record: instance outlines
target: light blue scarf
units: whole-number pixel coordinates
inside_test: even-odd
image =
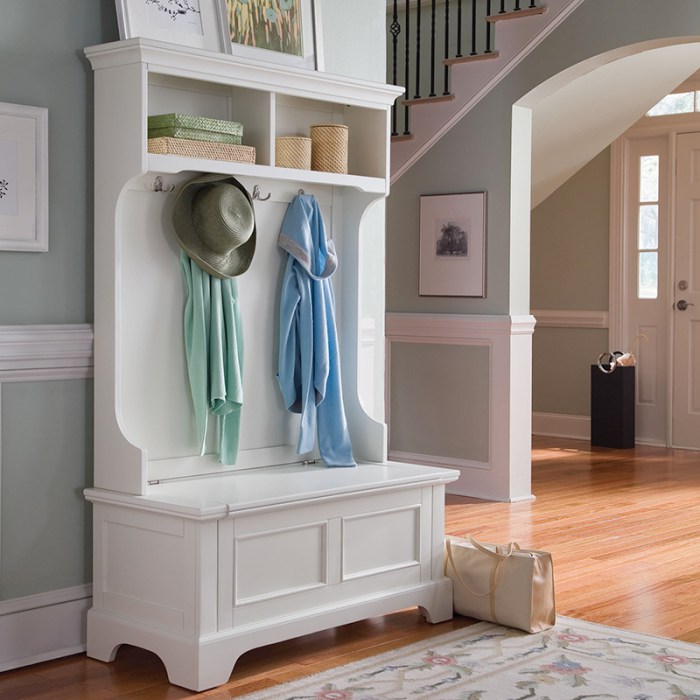
[[[299,454],[312,451],[317,433],[320,456],[327,466],[355,466],[343,405],[337,333],[335,325],[335,307],[333,289],[330,277],[338,266],[333,241],[327,241],[325,227],[317,201],[312,195],[298,195],[291,201],[282,224],[278,244],[288,255],[280,301],[280,339],[278,380],[286,406],[291,412],[302,413],[297,450]]]
[[[241,410],[243,399],[242,384],[243,362],[243,337],[235,278],[220,279],[205,272],[181,250],[180,263],[187,294],[183,320],[186,355],[191,394],[193,401],[198,442],[200,447],[200,455],[204,455],[208,418],[210,412],[219,418],[219,459],[224,464],[235,464],[238,452]]]

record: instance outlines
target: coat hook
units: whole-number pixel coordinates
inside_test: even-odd
[[[156,176],[155,180],[151,186],[151,189],[155,192],[162,192],[167,193],[173,191],[175,186],[174,185],[164,186],[163,180],[161,176]]]
[[[258,185],[255,185],[253,189],[252,198],[254,200],[262,201],[266,201],[270,199],[272,193],[268,193],[266,197],[262,197],[260,193],[260,189]]]
[[[304,189],[301,189],[301,187],[298,191],[298,195],[304,195],[305,193]]]

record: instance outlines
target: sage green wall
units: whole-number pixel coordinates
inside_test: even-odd
[[[0,325],[87,323],[92,322],[92,74],[82,52],[84,46],[118,39],[114,0],[0,0],[0,101],[48,108],[49,132],[49,252],[0,252]],[[0,601],[88,583],[92,579],[89,511],[81,491],[92,482],[92,381],[76,380],[1,383],[0,422]]]
[[[72,380],[12,383],[2,385],[2,474],[0,512],[0,596],[2,600],[83,584],[92,581],[90,535],[90,509],[83,496],[83,488],[92,482],[91,458],[86,454],[86,445],[92,445],[92,382]]]
[[[609,210],[610,188],[610,150],[606,149],[533,210],[531,220],[531,306],[533,310],[589,310],[608,311],[609,285]],[[590,365],[596,361],[599,354],[608,350],[608,329],[552,328],[536,326],[533,341],[533,411],[574,415],[590,415]]]
[[[610,149],[605,149],[531,212],[531,309],[596,310],[607,311],[609,300],[609,247]]]
[[[49,251],[45,253],[0,252],[0,325],[82,323],[92,321],[92,245],[91,241],[92,221],[92,75],[82,51],[85,46],[117,39],[115,2],[108,0],[1,0],[0,9],[0,101],[48,108],[49,130]]]
[[[509,314],[510,194],[511,114],[513,104],[546,79],[583,60],[615,48],[658,37],[700,35],[700,14],[696,0],[673,0],[670,4],[652,0],[586,0],[475,107],[394,183],[387,204],[387,310],[391,312],[410,312],[464,314]],[[486,190],[488,197],[487,222],[487,293],[485,299],[419,297],[418,290],[419,205],[421,195],[454,193]],[[424,400],[428,405],[443,406],[446,411],[458,410],[464,401],[461,391],[453,390],[454,382],[441,382],[429,388]],[[597,336],[586,341],[586,349],[581,352],[587,362],[592,351],[607,340]],[[391,450],[404,451],[404,446],[392,438]],[[583,400],[567,409],[583,410]],[[407,427],[407,432],[420,430],[419,424]],[[394,400],[404,401],[400,387]]]
[[[92,141],[93,98],[92,72],[83,54],[84,47],[119,39],[114,0],[0,0],[0,102],[47,107],[49,111],[49,251],[45,253],[0,252],[0,326],[15,325],[91,323],[92,319],[93,154]],[[2,383],[0,376],[0,601],[90,582],[90,529],[82,489],[92,483],[92,382],[81,380]],[[384,80],[385,48],[384,6],[373,0],[320,0],[327,71],[380,82]]]
[[[608,346],[608,329],[556,328],[540,328],[535,331],[533,339],[533,410],[538,412],[576,416],[590,416],[590,365],[596,363],[598,357]]]
[[[435,455],[455,459],[465,459],[487,462],[489,457],[488,450],[489,416],[487,411],[489,391],[488,373],[481,370],[489,365],[489,347],[393,342],[391,346],[391,368],[392,376],[390,404],[391,414],[391,442],[402,446],[401,450],[413,454]],[[450,390],[462,398],[460,404],[451,406],[444,403],[427,400],[436,385],[450,386]]]

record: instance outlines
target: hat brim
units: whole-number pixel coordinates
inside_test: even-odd
[[[232,176],[220,174],[204,174],[184,183],[177,195],[173,209],[173,226],[176,237],[182,249],[192,259],[207,273],[220,278],[230,278],[243,274],[251,264],[256,246],[256,228],[254,224],[252,233],[246,242],[225,254],[217,253],[203,244],[196,231],[192,215],[193,209],[192,204],[197,193],[204,187],[227,183],[236,186],[245,196],[253,211],[253,201],[246,189]]]

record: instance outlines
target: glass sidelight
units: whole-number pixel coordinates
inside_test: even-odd
[[[659,155],[645,155],[640,157],[637,238],[637,295],[639,299],[654,299],[658,298],[659,261]]]

